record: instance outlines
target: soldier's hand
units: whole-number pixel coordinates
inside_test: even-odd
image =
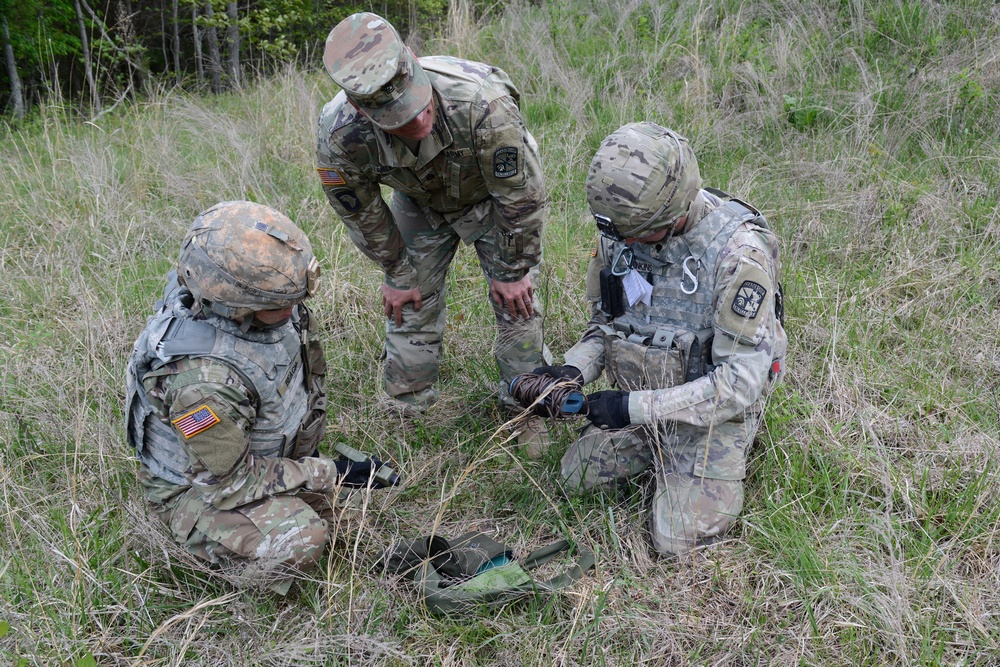
[[[419,288],[414,288],[407,290],[403,290],[391,287],[387,284],[383,284],[380,288],[382,293],[384,310],[386,317],[393,319],[397,327],[402,326],[402,310],[405,305],[412,302],[414,311],[419,311],[422,306],[422,296]]]
[[[532,370],[532,374],[542,375],[561,380],[569,380],[583,384],[583,376],[581,371],[574,366],[568,365],[562,365],[560,366],[540,366]]]
[[[587,419],[597,426],[604,429],[621,429],[631,424],[628,407],[629,393],[623,391],[610,390],[592,393],[587,396]]]
[[[532,303],[533,295],[533,287],[531,283],[530,276],[526,274],[520,281],[505,283],[494,279],[490,280],[490,293],[494,300],[502,306],[506,307],[511,317],[516,320],[520,315],[527,319],[531,317],[533,313]]]

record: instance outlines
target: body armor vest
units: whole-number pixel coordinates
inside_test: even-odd
[[[711,371],[711,351],[717,266],[721,252],[740,225],[750,221],[766,229],[766,223],[757,211],[736,200],[730,200],[701,219],[694,228],[680,236],[669,236],[660,243],[662,249],[655,251],[653,245],[633,246],[633,269],[643,275],[653,288],[649,307],[639,300],[604,326],[606,373],[613,384],[627,391],[667,388],[695,380]],[[626,246],[623,242],[606,240],[602,242],[606,263],[610,266]]]
[[[304,421],[321,402],[325,418],[325,399],[319,389],[307,390],[302,337],[298,321],[274,329],[240,332],[238,323],[222,318],[213,318],[211,322],[196,320],[189,308],[193,300],[189,291],[182,288],[173,290],[137,340],[129,361],[126,379],[126,413],[128,442],[153,475],[175,484],[188,485],[183,472],[189,467],[188,455],[171,426],[160,419],[141,382],[146,374],[182,357],[211,359],[223,363],[236,372],[255,397],[256,419],[250,435],[250,451],[253,456],[267,458],[291,456],[296,448],[296,437]]]

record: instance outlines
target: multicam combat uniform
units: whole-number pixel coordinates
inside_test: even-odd
[[[317,562],[327,541],[327,519],[332,518],[328,495],[338,478],[332,461],[312,456],[325,431],[326,401],[322,387],[325,363],[306,308],[299,304],[292,319],[276,328],[242,331],[236,322],[196,307],[187,288],[173,288],[136,342],[127,370],[127,438],[141,461],[140,476],[146,498],[177,541],[194,554],[214,563],[251,560],[260,571],[282,570],[283,565],[302,570]]]
[[[432,84],[436,116],[431,134],[419,142],[417,155],[402,140],[378,128],[350,105],[343,91],[324,107],[319,121],[318,170],[328,200],[345,224],[354,244],[383,268],[387,285],[403,290],[419,287],[424,302],[420,311],[404,307],[402,327],[387,322],[385,384],[389,396],[413,395],[432,386],[437,377],[445,315],[446,272],[460,241],[474,245],[486,278],[512,283],[528,275],[537,287],[545,195],[537,144],[523,123],[518,107],[519,93],[503,71],[485,64],[449,57],[426,57],[418,60]],[[543,363],[542,310],[536,297],[532,305],[536,314],[528,320],[513,320],[501,305],[493,302],[499,333],[495,354],[504,381]],[[394,190],[389,206],[381,198],[380,183]]]
[[[695,197],[684,233],[650,244],[632,243],[633,269],[653,286],[649,306],[638,300],[613,320],[601,308],[601,270],[613,266],[626,244],[601,237],[587,273],[587,292],[594,313],[584,338],[565,354],[565,362],[581,370],[585,382],[592,382],[605,370],[609,381],[629,393],[628,407],[632,427],[618,431],[604,431],[589,425],[562,459],[562,474],[569,484],[588,489],[626,479],[653,465],[657,471],[657,491],[650,520],[653,544],[659,553],[682,553],[723,533],[741,512],[747,452],[761,420],[765,395],[781,373],[787,340],[775,304],[780,269],[777,241],[758,212],[741,203],[701,190]]]

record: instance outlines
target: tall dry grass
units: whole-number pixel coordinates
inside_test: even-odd
[[[50,106],[26,129],[6,129],[0,157],[0,478],[0,656],[14,665],[552,665],[989,665],[997,662],[1000,549],[997,544],[1000,345],[998,84],[999,14],[989,2],[734,2],[559,2],[495,5],[485,18],[466,2],[452,2],[447,33],[423,48],[500,64],[521,88],[525,113],[542,149],[550,198],[544,286],[548,343],[558,354],[574,343],[586,320],[582,276],[593,240],[581,183],[599,140],[623,123],[645,118],[673,127],[692,139],[705,180],[762,208],[781,239],[789,316],[790,374],[772,400],[750,463],[746,509],[729,542],[679,563],[653,557],[644,528],[651,490],[646,478],[616,494],[568,498],[558,486],[558,454],[574,435],[569,425],[557,428],[559,446],[542,464],[517,458],[501,427],[489,340],[494,328],[475,256],[462,250],[453,266],[440,405],[426,418],[407,423],[386,417],[378,405],[381,334],[376,269],[353,248],[322,197],[312,169],[316,115],[334,90],[319,73],[290,71],[235,94],[207,100],[168,90],[83,126]],[[323,261],[324,281],[316,302],[330,366],[331,436],[396,460],[408,480],[403,490],[372,494],[362,518],[340,527],[326,564],[282,600],[235,584],[180,553],[144,511],[122,429],[124,363],[194,214],[218,200],[251,198],[283,210],[308,231]],[[392,539],[483,528],[524,551],[564,535],[598,551],[598,571],[564,594],[453,622],[427,617],[407,585],[383,578],[373,564]]]

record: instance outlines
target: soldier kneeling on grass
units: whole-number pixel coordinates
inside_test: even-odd
[[[719,538],[741,512],[747,453],[762,418],[765,398],[781,374],[787,342],[782,324],[777,240],[758,210],[717,190],[702,189],[697,161],[686,139],[651,122],[628,124],[605,138],[592,162],[586,182],[588,202],[601,234],[585,280],[593,314],[583,338],[564,355],[566,366],[536,368],[535,373],[590,383],[604,372],[615,389],[587,395],[587,426],[562,459],[561,473],[568,487],[590,490],[630,478],[653,466],[657,479],[649,526],[654,547],[661,554],[681,554]]]
[[[285,593],[295,573],[318,563],[328,539],[328,522],[337,519],[337,495],[343,485],[363,485],[378,460],[360,465],[319,457],[317,447],[325,434],[326,406],[323,384],[326,367],[313,320],[303,301],[314,293],[320,270],[306,235],[287,217],[263,205],[247,202],[223,202],[198,215],[184,238],[176,270],[172,272],[162,301],[134,346],[127,370],[127,439],[140,458],[140,480],[153,512],[167,525],[173,538],[190,552],[210,562],[232,566],[248,575],[257,572],[271,589]]]

